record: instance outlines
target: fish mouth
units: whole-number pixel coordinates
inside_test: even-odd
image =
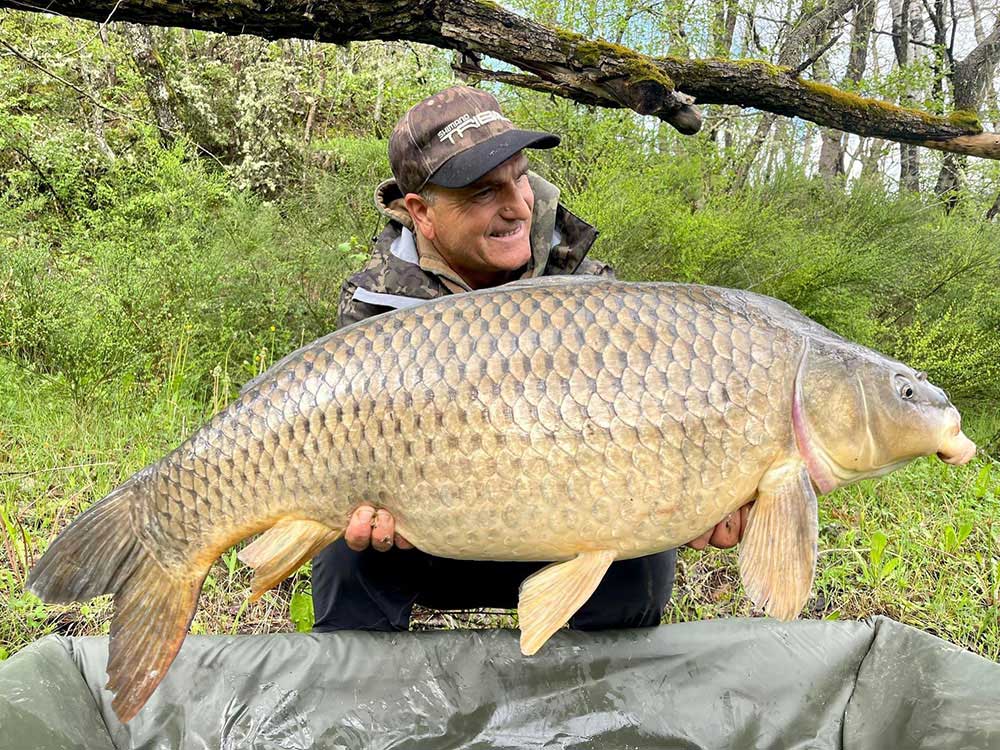
[[[954,436],[950,436],[940,448],[937,452],[937,456],[943,461],[949,464],[956,465],[963,465],[968,463],[975,456],[977,448],[974,442],[969,439],[964,433],[959,430]]]

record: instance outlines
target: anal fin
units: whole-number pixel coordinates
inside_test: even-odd
[[[531,655],[538,651],[551,636],[566,623],[594,592],[611,564],[615,559],[615,553],[608,550],[581,553],[571,560],[552,564],[533,574],[522,583],[519,592],[518,614],[521,633],[520,644],[523,655]]]
[[[282,519],[246,547],[236,557],[255,571],[251,586],[251,601],[256,601],[267,591],[295,572],[304,562],[326,546],[334,541],[343,533],[343,529],[334,529],[322,523],[305,519]]]
[[[811,589],[817,560],[818,520],[817,498],[805,464],[800,461],[790,461],[770,469],[760,481],[756,502],[750,512],[747,529],[740,546],[739,567],[745,590],[752,601],[769,615],[784,620],[791,620],[798,616],[807,600]]]

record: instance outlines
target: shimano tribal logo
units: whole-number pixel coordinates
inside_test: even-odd
[[[438,138],[442,142],[446,141],[454,145],[456,136],[461,138],[465,132],[473,128],[477,129],[491,122],[508,119],[499,112],[492,109],[475,114],[467,113],[458,118],[437,133]]]

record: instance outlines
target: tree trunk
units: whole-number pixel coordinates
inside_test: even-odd
[[[728,58],[732,56],[732,46],[736,23],[739,9],[735,0],[712,0],[714,12],[712,28],[712,46],[714,56],[720,58]],[[713,142],[718,143],[719,131],[722,123],[726,121],[730,110],[724,105],[720,105],[706,115],[705,124],[708,129],[709,137]],[[731,143],[732,135],[728,128],[722,133],[723,143]]]
[[[101,92],[106,86],[107,68],[101,69],[95,64],[91,56],[85,51],[81,50],[78,60],[80,77],[90,99],[81,99],[79,103],[82,119],[90,125],[91,134],[100,152],[111,162],[118,158],[107,142],[105,128],[105,110],[96,104],[101,99]]]
[[[320,101],[324,99],[325,95],[327,76],[326,56],[324,50],[318,49],[313,56],[314,61],[318,62],[319,66],[319,74],[318,91],[310,97],[304,132],[303,143],[305,148],[308,148],[311,143],[317,110]]]
[[[994,28],[963,60],[955,63],[951,78],[954,94],[955,109],[973,111],[980,107],[987,90],[988,84],[994,77],[1000,57],[1000,17]],[[936,194],[945,200],[950,211],[958,201],[966,160],[957,158],[951,154],[946,154],[939,173],[936,188]]]
[[[897,65],[900,69],[906,68],[910,61],[911,0],[891,0],[893,44]],[[908,192],[919,193],[919,157],[916,149],[913,145],[901,142],[899,146],[900,174],[899,180],[900,189]],[[901,104],[907,104],[911,97],[905,94],[900,97]]]
[[[168,85],[166,71],[156,49],[155,41],[150,27],[137,24],[124,24],[123,34],[130,44],[133,58],[142,78],[162,143],[167,147],[171,146],[176,138],[183,133],[183,125],[174,110]]]
[[[957,205],[962,179],[962,157],[951,154],[945,154],[935,189],[935,194],[945,202],[946,207],[949,212]]]
[[[777,117],[772,114],[765,114],[761,118],[754,134],[735,167],[731,190],[735,192],[743,188],[749,175],[755,157],[761,152],[761,148]]]
[[[1000,213],[1000,194],[999,192],[993,204],[986,214],[986,219],[991,221],[993,219]]]
[[[862,143],[860,158],[862,163],[861,178],[863,180],[882,183],[883,179],[883,174],[880,163],[883,155],[883,140],[873,138],[868,141],[866,150]]]
[[[866,69],[870,36],[874,26],[876,4],[875,0],[858,0],[855,6],[850,50],[847,68],[841,87],[850,90],[855,88],[860,82]],[[837,130],[821,129],[822,145],[819,163],[819,174],[827,179],[845,174],[844,159],[845,135]]]
[[[986,33],[983,27],[982,20],[982,15],[979,5],[978,0],[970,0],[970,8],[972,12],[974,21],[974,31],[977,44],[983,43],[986,38]],[[991,78],[987,81],[986,93],[984,99],[984,103],[993,103],[992,109],[996,111],[997,93],[993,79]],[[998,124],[994,121],[994,128]]]
[[[843,142],[844,134],[838,131],[827,129],[821,129],[821,147],[818,166],[818,174],[825,179],[829,180],[845,174],[843,158],[844,150]]]
[[[739,8],[736,0],[713,0],[714,8],[714,14],[712,30],[713,46],[713,56],[726,58],[730,57]]]
[[[516,14],[486,0],[346,0],[336,3],[250,3],[220,0],[50,0],[44,11],[103,21],[114,10],[115,20],[206,29],[234,34],[248,33],[271,39],[294,37],[334,43],[370,39],[415,41],[495,58],[519,67],[528,74],[477,71],[483,78],[505,81],[597,106],[630,108],[641,114],[658,116],[686,135],[698,131],[702,121],[691,96],[706,104],[729,104],[760,109],[777,115],[797,116],[824,126],[868,136],[914,143],[941,150],[1000,159],[1000,136],[984,133],[975,117],[930,117],[925,113],[842,93],[834,88],[801,79],[795,69],[748,61],[698,60],[645,56],[633,51],[546,26]],[[0,0],[0,7],[24,8],[20,0]],[[831,12],[851,5],[847,0],[831,0]],[[803,24],[809,27],[826,12],[822,10]]]
[[[798,67],[807,53],[807,48],[811,45],[819,46],[829,26],[846,12],[855,0],[830,0],[827,5],[814,14],[801,16],[792,27],[781,46],[779,53],[779,65],[790,67]],[[765,115],[760,121],[749,147],[744,153],[736,168],[733,184],[734,189],[741,189],[747,180],[754,159],[760,151],[777,119],[774,115]],[[769,151],[769,161],[765,171],[769,174],[772,170],[774,153]]]
[[[920,193],[920,165],[917,147],[909,144],[900,144],[900,189],[910,193]],[[946,160],[950,155],[945,156]]]
[[[812,158],[813,144],[815,140],[816,132],[816,127],[807,124],[805,128],[805,133],[802,146],[802,164],[808,167],[812,162]]]

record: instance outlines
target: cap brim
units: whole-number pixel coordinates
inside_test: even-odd
[[[524,148],[548,149],[557,146],[561,140],[558,136],[547,133],[514,129],[501,133],[451,157],[428,178],[427,183],[449,188],[461,188],[469,185],[509,159]]]

